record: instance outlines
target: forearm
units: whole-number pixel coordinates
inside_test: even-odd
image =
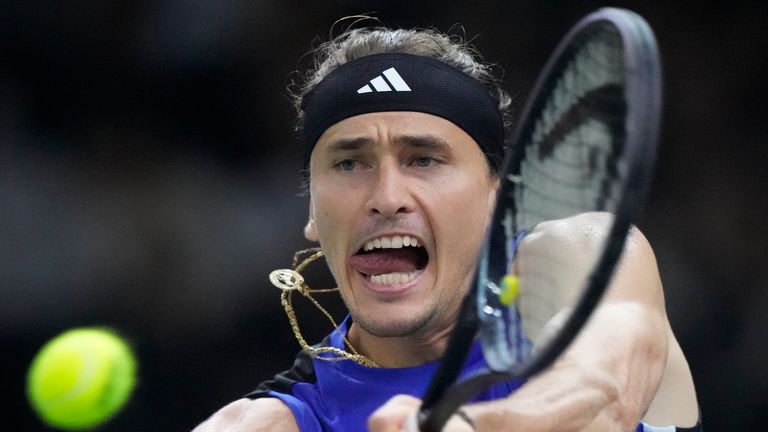
[[[655,311],[650,311],[644,306],[632,303],[613,303],[600,308],[581,339],[576,341],[573,352],[567,354],[563,361],[573,362],[573,368],[582,371],[586,385],[599,381],[601,386],[591,385],[603,393],[603,406],[596,407],[595,424],[613,426],[587,430],[634,430],[653,399],[662,377],[667,356],[666,321]],[[602,382],[589,376],[603,376]]]

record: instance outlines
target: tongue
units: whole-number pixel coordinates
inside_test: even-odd
[[[355,270],[368,275],[378,275],[397,272],[402,273],[409,273],[417,269],[417,264],[419,260],[419,254],[417,250],[413,248],[403,248],[401,249],[392,249],[378,250],[372,253],[354,255],[350,259],[350,264]]]

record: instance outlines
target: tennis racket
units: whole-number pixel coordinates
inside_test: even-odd
[[[424,398],[418,420],[420,431],[438,432],[457,408],[491,385],[506,380],[525,380],[551,365],[576,336],[599,301],[619,260],[632,222],[641,209],[652,175],[661,111],[661,87],[660,66],[654,34],[642,17],[624,9],[604,8],[587,15],[568,32],[546,64],[528,100],[500,174],[501,183],[495,209],[477,268],[473,287],[464,300],[460,315],[443,359]],[[517,279],[507,277],[521,238],[542,222],[566,218],[593,212],[609,213],[601,250],[585,267],[584,278],[536,278],[526,287],[524,275]],[[488,369],[456,383],[470,348],[479,333]],[[542,299],[536,300],[536,292],[575,292],[567,302],[548,307]]]

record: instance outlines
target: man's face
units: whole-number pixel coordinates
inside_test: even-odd
[[[442,330],[454,320],[463,296],[471,283],[474,267],[495,197],[498,181],[490,173],[484,154],[472,138],[450,121],[429,114],[413,112],[382,112],[355,116],[336,123],[324,132],[313,150],[310,166],[310,219],[305,233],[310,240],[319,240],[329,266],[353,319],[364,331],[379,336],[403,336]]]

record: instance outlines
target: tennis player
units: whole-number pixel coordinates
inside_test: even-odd
[[[463,298],[470,285],[499,182],[496,176],[508,132],[510,97],[501,88],[492,68],[461,40],[430,30],[397,30],[372,28],[350,30],[318,48],[316,64],[295,96],[309,182],[309,219],[304,231],[309,240],[319,242],[350,316],[319,345],[299,353],[292,368],[259,385],[255,391],[219,410],[194,431],[199,432],[226,431],[402,431],[415,412],[445,348]],[[465,406],[446,424],[445,431],[700,431],[698,406],[688,365],[667,320],[661,283],[652,249],[641,233],[634,229],[608,292],[582,333],[555,365],[520,387],[512,383],[496,384]],[[600,215],[587,214],[542,224],[523,242],[519,254],[540,250],[572,264],[548,271],[566,274],[583,261],[574,259],[599,250],[599,236],[584,236],[604,225]],[[486,366],[479,346],[473,346],[464,374]]]

